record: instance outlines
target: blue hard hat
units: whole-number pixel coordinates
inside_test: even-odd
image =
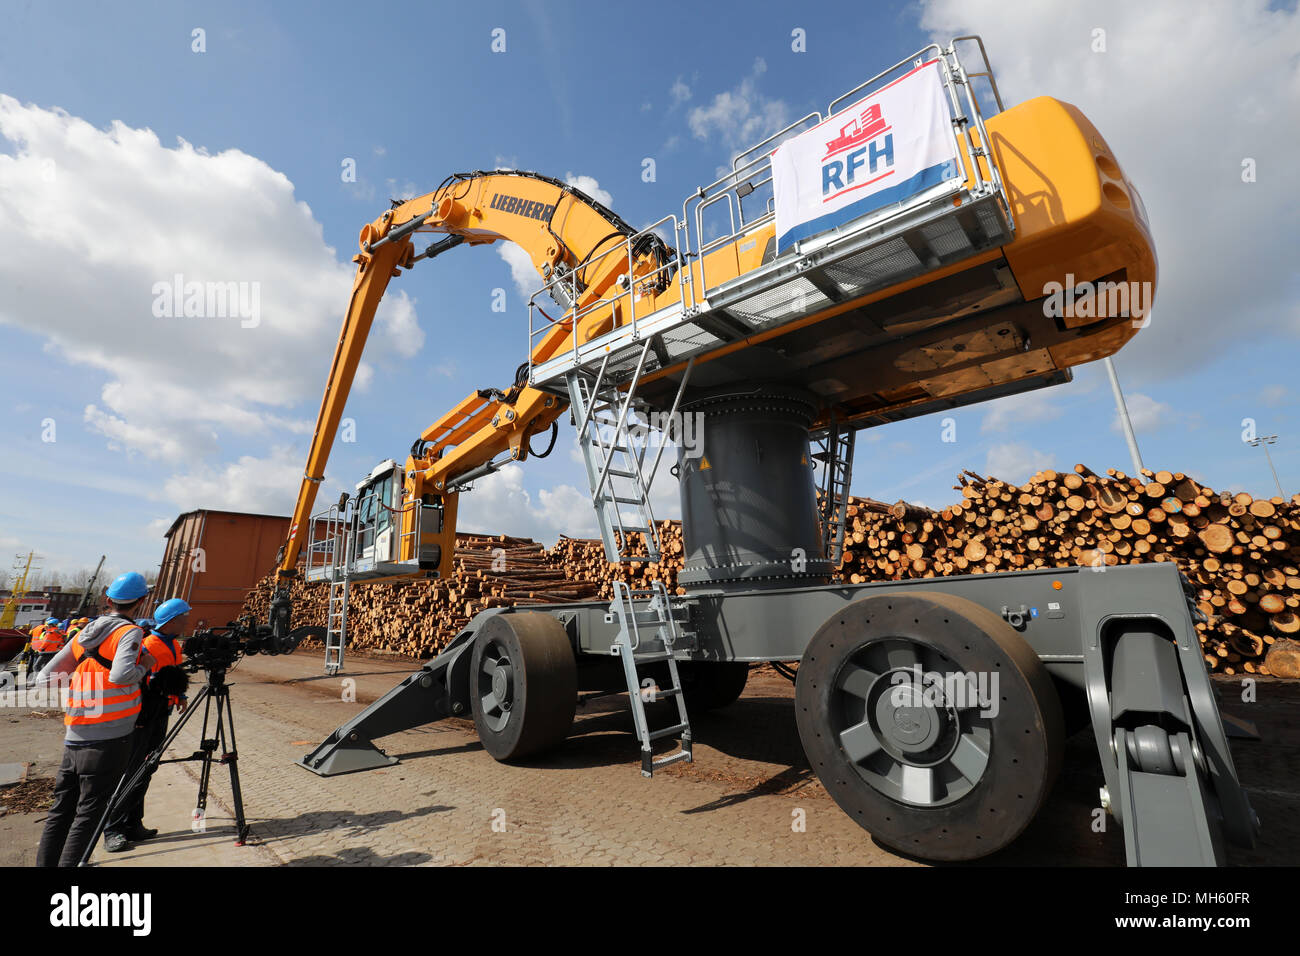
[[[131,603],[143,597],[149,592],[150,588],[142,575],[136,572],[128,572],[117,577],[108,588],[106,594],[109,600],[120,603]]]
[[[154,611],[154,621],[157,626],[162,626],[173,619],[191,611],[191,607],[184,599],[172,598],[159,605]]]
[[[58,619],[54,617],[48,617],[44,623],[47,625],[54,625],[59,623]]]

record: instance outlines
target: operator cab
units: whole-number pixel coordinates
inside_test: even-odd
[[[356,526],[354,553],[356,570],[392,562],[398,558],[396,546],[398,537],[395,531],[396,518],[402,511],[402,486],[397,464],[394,460],[388,459],[377,464],[367,478],[356,484],[352,505]]]
[[[309,581],[340,580],[345,576],[354,581],[361,581],[412,575],[438,568],[440,547],[430,543],[441,530],[441,510],[435,506],[421,503],[412,505],[405,502],[403,474],[396,460],[386,459],[375,466],[369,475],[355,485],[355,494],[313,517],[305,578]],[[408,529],[416,525],[408,520],[411,510],[419,507],[419,556],[403,560],[403,541],[413,533]]]

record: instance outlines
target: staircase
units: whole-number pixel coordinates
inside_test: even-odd
[[[325,673],[329,676],[334,676],[342,669],[346,640],[347,613],[355,535],[351,533],[351,525],[344,517],[335,522],[336,532],[331,539],[332,543],[330,554],[331,566],[329,576],[330,589],[325,640]]]
[[[641,772],[644,777],[652,777],[655,769],[683,761],[692,762],[692,738],[674,648],[680,636],[665,585],[657,579],[650,590],[633,590],[623,581],[614,581],[614,595],[609,614],[619,627],[616,643],[611,646],[611,653],[621,657],[636,732],[641,744]],[[645,705],[664,698],[672,698],[676,701],[677,721],[670,726],[650,731]],[[643,664],[666,662],[669,675],[669,686],[655,689],[650,678],[643,680],[638,668]],[[680,737],[680,748],[656,759],[653,754],[653,742],[668,737]]]
[[[651,430],[637,418],[649,410],[636,401],[636,388],[652,342],[647,339],[626,390],[617,387],[608,376],[608,354],[594,377],[580,369],[568,375],[568,389],[595,510],[608,561],[619,563],[659,560],[658,534],[649,499],[650,486],[664,448],[661,442],[649,469],[645,468]],[[635,548],[629,536],[639,532],[644,547]]]
[[[826,558],[831,561],[833,567],[838,567],[842,554],[846,520],[846,513],[851,477],[856,432],[832,422],[826,429],[812,436],[812,455],[820,473],[817,480]]]

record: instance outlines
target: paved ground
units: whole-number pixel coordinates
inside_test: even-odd
[[[592,701],[579,715],[569,740],[559,752],[511,767],[496,763],[480,746],[469,721],[446,721],[389,737],[382,743],[403,763],[384,770],[322,779],[292,764],[333,728],[393,686],[412,667],[408,662],[354,657],[341,677],[321,677],[319,653],[305,651],[287,658],[247,658],[231,674],[244,801],[254,834],[248,846],[234,847],[229,774],[215,766],[205,833],[191,830],[198,763],[161,766],[151,790],[146,823],[161,830],[160,837],[125,854],[95,856],[108,865],[263,865],[670,864],[915,865],[876,843],[839,810],[810,773],[794,726],[790,684],[775,674],[755,673],[743,698],[729,709],[696,718],[696,763],[661,770],[651,782],[640,777],[626,701],[620,697]],[[1239,685],[1217,683],[1225,708],[1257,722],[1267,742],[1236,744],[1236,763],[1266,830],[1258,850],[1230,854],[1232,864],[1300,862],[1300,685],[1260,680],[1258,704],[1226,703]],[[1020,841],[984,863],[1123,865],[1122,838],[1113,826],[1103,834],[1091,829],[1101,774],[1087,733],[1070,741],[1065,771],[1047,805]],[[51,777],[58,763],[62,726],[56,713],[0,708],[0,763],[28,763],[28,781]],[[0,864],[28,864],[33,860],[43,813],[0,814]],[[199,719],[184,728],[172,754],[191,754],[198,744]]]

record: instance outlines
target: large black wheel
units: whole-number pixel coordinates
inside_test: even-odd
[[[749,666],[747,662],[725,661],[721,662],[689,661],[678,663],[678,668],[688,712],[693,714],[706,712],[724,707],[736,701],[742,694],[747,682]]]
[[[974,859],[994,852],[1013,841],[1034,817],[1054,783],[1064,745],[1062,711],[1052,680],[1028,643],[1000,617],[968,600],[931,591],[874,595],[845,606],[819,629],[803,655],[796,684],[796,714],[801,740],[815,772],[840,807],[881,842],[921,858],[944,861]]]
[[[483,747],[497,760],[503,761],[541,752],[563,742],[572,725],[577,701],[577,674],[574,653],[564,626],[552,616],[534,612],[494,615],[484,623],[475,639],[470,674],[473,718]]]

